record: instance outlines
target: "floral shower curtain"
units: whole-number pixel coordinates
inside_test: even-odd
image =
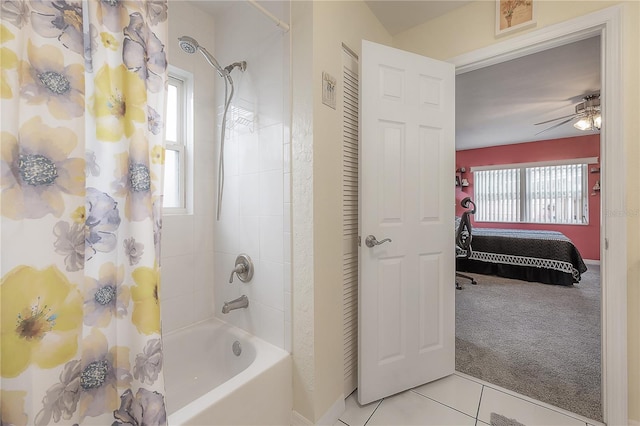
[[[103,425],[166,425],[159,303],[159,279],[163,150],[163,122],[167,61],[165,43],[167,35],[167,0],[1,0],[0,31],[0,96],[1,100],[0,199],[1,276],[0,287],[0,425],[94,424]]]

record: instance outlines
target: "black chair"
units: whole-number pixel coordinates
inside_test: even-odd
[[[457,217],[456,220],[455,247],[456,258],[470,258],[472,252],[472,248],[471,244],[472,240],[472,227],[470,219],[470,215],[475,214],[476,206],[469,196],[461,200],[461,206],[466,209],[462,214],[458,223]],[[460,273],[456,271],[456,278],[460,277],[470,280],[472,285],[477,285],[477,281],[471,276]],[[463,288],[456,279],[456,289],[461,290]]]

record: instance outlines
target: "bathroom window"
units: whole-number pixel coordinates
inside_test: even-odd
[[[165,166],[163,198],[164,213],[188,213],[188,197],[189,191],[188,184],[192,181],[189,177],[190,169],[191,139],[193,123],[192,114],[192,74],[170,66],[167,99],[165,129]]]

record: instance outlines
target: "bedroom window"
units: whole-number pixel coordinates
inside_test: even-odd
[[[475,217],[476,221],[496,222],[550,223],[557,224],[588,224],[588,199],[587,166],[593,159],[585,159],[585,162],[572,162],[572,164],[531,164],[517,167],[511,166],[503,168],[485,167],[472,168],[474,175],[474,196],[477,207]]]
[[[188,199],[188,189],[190,165],[189,156],[190,138],[193,121],[191,111],[192,85],[192,74],[170,66],[168,85],[165,134],[165,164],[163,194],[164,213],[187,213]]]

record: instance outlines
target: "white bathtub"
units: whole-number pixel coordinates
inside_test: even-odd
[[[169,426],[188,425],[281,425],[290,424],[292,407],[292,383],[291,358],[289,353],[241,330],[216,319],[211,319],[163,336],[164,368]],[[242,350],[241,356],[234,355],[232,347],[237,340]]]

